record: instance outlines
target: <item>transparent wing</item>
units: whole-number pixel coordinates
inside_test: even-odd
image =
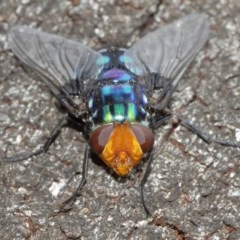
[[[89,79],[93,78],[97,75],[99,66],[96,65],[96,60],[101,54],[77,42],[70,40],[51,34],[41,32],[25,26],[16,26],[11,29],[8,34],[8,39],[10,47],[16,56],[28,66],[31,68],[43,79],[54,94],[59,97],[60,91],[65,101],[71,101],[71,91],[75,91],[79,96],[83,95],[84,87]]]
[[[191,62],[203,46],[208,38],[209,32],[209,25],[207,16],[203,14],[192,14],[180,19],[173,23],[157,30],[147,35],[134,44],[130,49],[126,50],[124,57],[124,63],[129,69],[138,75],[143,75],[148,72],[153,73],[158,75],[158,78],[155,78],[154,81],[148,83],[152,89],[157,86],[162,87],[160,86],[166,85],[171,86],[171,92],[173,92],[183,74]]]

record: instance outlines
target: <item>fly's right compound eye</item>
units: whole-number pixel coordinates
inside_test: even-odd
[[[95,153],[97,154],[101,154],[103,151],[113,130],[113,124],[108,124],[110,125],[104,125],[100,127],[99,127],[91,133],[89,137],[89,141],[90,145]]]

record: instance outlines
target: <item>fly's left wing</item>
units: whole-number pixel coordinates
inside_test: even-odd
[[[144,79],[151,93],[154,89],[163,88],[162,97],[170,98],[178,83],[187,68],[208,39],[209,31],[209,25],[207,16],[204,14],[191,14],[174,22],[147,35],[134,44],[130,49],[126,50],[122,59],[127,68],[139,76],[150,75],[155,75],[154,80],[150,79]]]
[[[8,35],[8,39],[10,47],[16,56],[28,66],[35,71],[46,84],[58,99],[75,115],[74,111],[79,111],[79,106],[83,101],[88,80],[95,78],[99,71],[99,67],[96,63],[97,59],[102,56],[101,54],[75,41],[51,34],[41,32],[26,26],[17,26],[10,29]]]

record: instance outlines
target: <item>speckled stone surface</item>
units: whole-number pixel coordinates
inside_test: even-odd
[[[46,154],[41,155],[20,163],[8,164],[0,163],[0,239],[112,239],[227,239],[236,240],[240,239],[240,149],[227,148],[214,144],[208,145],[181,126],[177,128],[161,149],[159,146],[162,136],[171,125],[167,125],[155,132],[156,140],[156,154],[146,186],[146,201],[154,216],[147,220],[141,204],[139,188],[142,172],[138,171],[126,179],[117,179],[100,163],[93,158],[90,163],[87,183],[72,209],[65,213],[57,213],[58,207],[75,189],[81,176],[81,170],[85,141],[82,134],[71,128],[65,128]],[[25,24],[37,27],[42,30],[71,38],[96,49],[112,45],[127,47],[140,37],[164,24],[193,12],[204,12],[210,17],[211,33],[208,43],[198,56],[185,75],[172,99],[172,110],[183,116],[204,131],[218,138],[240,143],[240,4],[238,0],[220,1],[177,1],[146,1],[110,0],[102,1],[60,0],[56,1],[10,0],[0,1],[0,157],[9,156],[35,149],[46,140],[50,132],[62,115],[46,86],[33,75],[30,70],[24,68],[8,48],[6,33],[11,26],[18,24]],[[147,165],[143,163],[142,170]]]

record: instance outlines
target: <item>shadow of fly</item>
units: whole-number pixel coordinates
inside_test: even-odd
[[[62,204],[61,211],[67,211],[79,195],[87,179],[88,163],[90,151],[98,155],[108,167],[114,171],[118,176],[125,177],[140,163],[143,158],[147,157],[147,165],[140,184],[141,192],[141,200],[146,213],[150,216],[150,212],[145,202],[144,187],[153,159],[154,147],[154,137],[153,130],[173,119],[197,135],[207,143],[215,142],[224,146],[240,147],[236,144],[221,140],[217,140],[202,132],[182,117],[173,115],[167,108],[171,97],[185,71],[208,39],[209,33],[209,25],[207,16],[203,14],[191,14],[174,22],[147,35],[127,49],[113,47],[95,51],[75,41],[36,30],[26,26],[15,26],[9,31],[8,38],[10,47],[14,53],[21,61],[32,69],[45,83],[69,114],[64,115],[52,132],[47,141],[37,150],[26,154],[5,158],[4,162],[12,162],[21,161],[46,152],[63,127],[74,121],[87,137],[87,140],[83,162],[82,178],[75,192]],[[161,145],[169,134],[168,132],[163,138]]]

